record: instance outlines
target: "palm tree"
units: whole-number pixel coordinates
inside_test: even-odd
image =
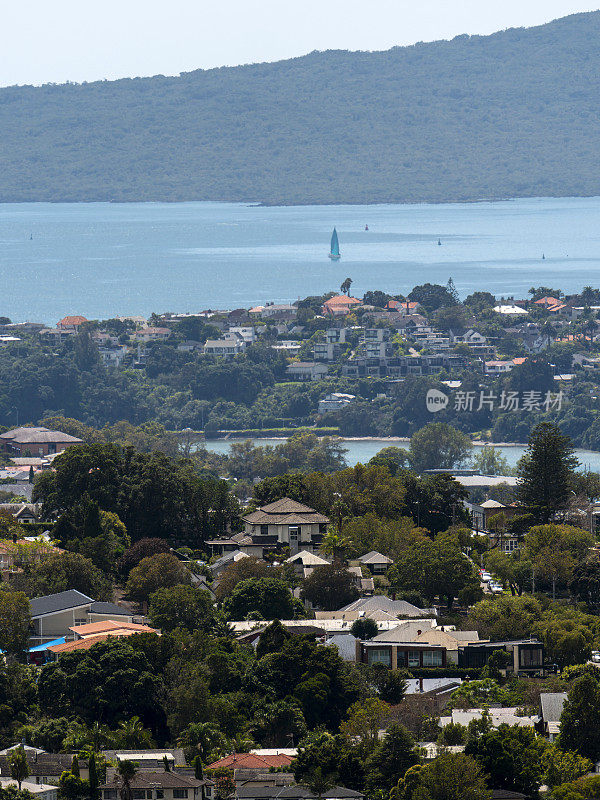
[[[327,532],[320,546],[321,551],[326,554],[331,555],[334,561],[341,559],[351,546],[350,539],[346,536],[338,529],[330,527]]]
[[[122,800],[132,800],[133,795],[132,790],[131,783],[138,771],[138,766],[135,762],[128,760],[118,760],[117,767],[117,773],[119,777],[119,795]]]
[[[128,720],[120,722],[116,734],[118,746],[127,749],[149,748],[153,745],[151,734],[144,726],[139,717],[135,716]]]
[[[220,750],[226,742],[220,730],[213,723],[205,722],[198,723],[191,723],[181,733],[177,741],[178,746],[184,747],[189,751],[194,751],[198,753],[205,764],[209,763],[209,759],[214,752]]]
[[[348,277],[343,282],[340,287],[340,291],[345,294],[349,295],[350,288],[352,284],[352,279]]]

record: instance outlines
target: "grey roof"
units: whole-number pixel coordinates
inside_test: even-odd
[[[312,508],[286,497],[281,499],[260,507],[261,510],[267,513],[279,514],[284,513],[315,513],[315,509]]]
[[[396,616],[405,616],[409,617],[424,616],[436,612],[431,609],[420,609],[409,602],[400,600],[396,601],[382,595],[378,595],[367,598],[361,598],[340,609],[340,611],[347,612],[361,612],[366,615],[371,612],[378,611],[385,611]]]
[[[101,614],[132,616],[132,612],[116,604],[111,602],[96,601],[92,603],[90,610],[92,613]]]
[[[371,641],[380,642],[413,642],[422,633],[432,629],[419,620],[405,622],[390,630],[382,632],[371,639]]]
[[[364,564],[374,564],[378,563],[391,564],[393,563],[392,559],[391,559],[377,551],[370,551],[370,552],[358,558],[359,561]]]
[[[70,590],[36,598],[30,600],[30,613],[33,618],[74,608],[89,604],[96,602],[95,601],[77,590]]]
[[[251,800],[251,798],[257,798],[257,800],[268,800],[268,798],[284,798],[287,800],[303,800],[305,799],[310,800],[317,797],[306,788],[301,786],[294,785],[282,787],[277,786],[269,787],[262,787],[242,786],[238,788],[237,793],[239,800]],[[331,800],[346,798],[350,799],[363,797],[362,793],[343,787],[334,787],[323,794],[322,797]]]
[[[562,692],[560,693],[541,693],[540,697],[542,716],[544,722],[556,722],[560,721],[564,704],[568,693]]]
[[[201,781],[193,777],[170,771],[150,772],[152,771],[140,771],[130,780],[133,789],[168,788],[198,788],[203,785],[206,781]],[[116,780],[112,782],[108,781],[99,788],[110,788],[114,787]],[[134,756],[131,760],[135,760]]]
[[[43,443],[47,442],[80,443],[83,441],[78,438],[59,431],[53,431],[43,427],[21,427],[8,431],[4,434],[0,434],[0,438],[19,443]]]

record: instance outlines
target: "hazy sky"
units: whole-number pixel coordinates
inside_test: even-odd
[[[44,0],[22,0],[3,4],[0,31],[0,85],[90,80],[156,74],[174,74],[195,69],[260,61],[272,61],[324,49],[380,50],[399,45],[452,37],[462,33],[490,33],[507,27],[536,25],[567,14],[598,9],[600,0],[427,0],[215,0]]]

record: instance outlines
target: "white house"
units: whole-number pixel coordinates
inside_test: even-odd
[[[305,362],[300,361],[293,362],[285,369],[288,377],[300,380],[319,380],[325,377],[328,372],[328,367],[324,364],[316,362]]]

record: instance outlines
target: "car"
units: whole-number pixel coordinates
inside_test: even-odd
[[[482,581],[487,583],[491,581],[493,579],[492,578],[491,574],[485,571],[484,570],[481,574],[481,579]]]
[[[494,582],[490,582],[489,585],[490,591],[493,593],[501,593],[503,592],[503,588],[501,584]]]

